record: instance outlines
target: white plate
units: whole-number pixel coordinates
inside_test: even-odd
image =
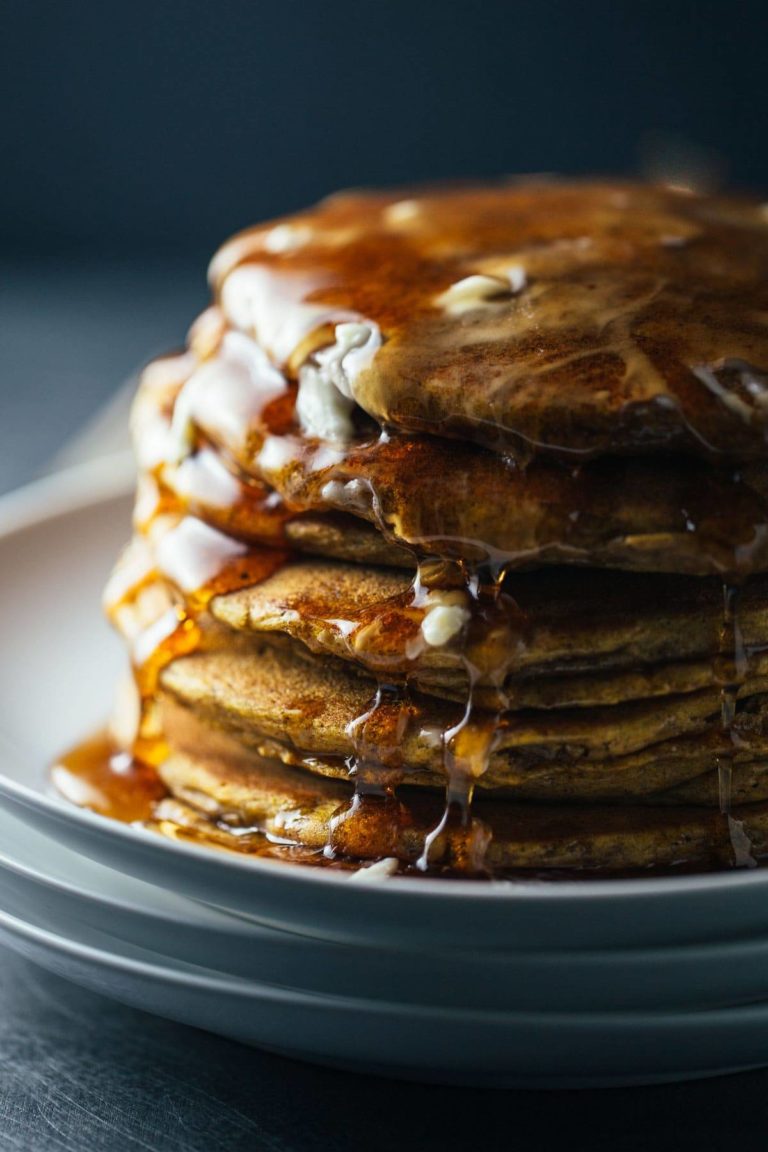
[[[451,1007],[544,1012],[709,1009],[768,999],[768,938],[663,949],[504,953],[441,947],[430,952],[340,944],[277,931],[221,912],[105,868],[58,845],[0,811],[0,909],[15,916],[32,915],[41,927],[64,938],[81,928],[99,932],[102,939],[118,949],[126,945],[159,953],[172,965],[214,968],[225,974],[309,992]]]
[[[290,1056],[357,1071],[451,1083],[534,1088],[612,1086],[695,1078],[760,1066],[768,1060],[768,1004],[714,1012],[671,1014],[548,1014],[461,1010],[369,1001],[354,997],[312,995],[165,961],[150,952],[128,946],[117,948],[96,931],[80,927],[63,937],[44,929],[31,915],[15,916],[0,910],[0,941],[59,975],[144,1010]]]
[[[57,841],[114,868],[195,898],[235,910],[276,927],[334,939],[431,950],[469,940],[479,951],[508,950],[636,948],[768,934],[768,868],[747,872],[620,881],[491,883],[393,879],[379,885],[353,885],[346,875],[214,852],[199,846],[176,843],[72,807],[49,792],[45,767],[57,753],[103,720],[109,708],[112,686],[123,663],[120,647],[100,618],[101,587],[115,555],[129,533],[130,480],[125,460],[100,461],[46,480],[19,494],[0,500],[0,631],[3,641],[0,669],[0,804]]]

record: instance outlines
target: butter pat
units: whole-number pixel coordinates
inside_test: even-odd
[[[399,861],[396,857],[385,858],[358,870],[350,876],[350,882],[361,883],[373,883],[382,881],[396,874],[399,869]]]
[[[465,312],[472,311],[520,292],[525,286],[527,281],[525,269],[520,265],[512,265],[504,270],[504,275],[472,274],[453,284],[436,298],[436,303],[451,315],[458,316]]]
[[[510,291],[515,295],[525,288],[527,283],[527,276],[525,268],[519,264],[515,264],[506,269],[506,274],[508,278]]]
[[[527,284],[527,276],[525,268],[520,264],[512,264],[493,273],[477,273],[470,275],[455,283],[436,298],[436,303],[451,315],[460,315],[521,292]]]
[[[288,223],[274,226],[264,237],[263,242],[265,250],[274,254],[279,254],[297,250],[309,243],[312,238],[312,229],[307,225],[299,225]]]
[[[421,623],[421,633],[426,643],[431,647],[440,647],[446,644],[458,634],[470,619],[470,612],[458,599],[461,593],[428,593],[426,613]]]
[[[436,298],[436,303],[451,314],[457,314],[477,308],[489,300],[504,294],[509,290],[507,282],[498,277],[479,274],[475,274],[464,278],[452,285]]]
[[[418,200],[412,199],[406,199],[394,203],[385,208],[384,215],[386,223],[395,227],[405,224],[406,225],[418,220],[421,214],[421,206]]]

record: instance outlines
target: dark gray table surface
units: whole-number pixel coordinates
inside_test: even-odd
[[[172,1152],[356,1150],[418,1152],[569,1149],[592,1152],[734,1151],[742,1140],[755,1149],[765,1147],[768,1130],[768,1071],[660,1088],[574,1093],[489,1092],[398,1083],[329,1071],[283,1060],[128,1008],[79,989],[0,949],[0,1150],[95,1152],[145,1149]],[[134,368],[151,353],[179,343],[188,320],[205,299],[201,269],[150,267],[134,264],[108,267],[0,268],[0,491],[30,478]]]
[[[702,1152],[732,1152],[740,1146],[763,1149],[768,1129],[768,1074],[756,1073],[663,1088],[581,1092],[536,1093],[469,1090],[392,1082],[294,1063],[129,1009],[74,987],[0,949],[0,1149],[85,1151],[157,1149],[163,1152],[221,1152],[248,1149],[252,1152],[440,1152],[457,1149],[468,1152],[564,1149],[591,1152],[656,1152],[696,1148]]]

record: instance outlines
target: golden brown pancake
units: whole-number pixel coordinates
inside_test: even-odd
[[[323,468],[299,450],[293,455],[273,452],[269,439],[251,466],[290,503],[315,509],[338,508],[377,522],[385,533],[421,552],[495,562],[510,568],[562,563],[691,574],[747,574],[768,567],[765,496],[768,472],[763,464],[737,473],[690,460],[599,459],[573,469],[554,462],[536,461],[523,468],[488,451],[453,442],[417,438],[376,443]]]
[[[287,543],[299,552],[361,564],[412,568],[414,560],[412,553],[387,539],[370,523],[345,514],[332,512],[324,514],[305,513],[289,521],[284,528]]]
[[[531,600],[525,599],[530,614],[523,632],[516,608],[509,609],[516,630],[509,641],[505,621],[468,649],[475,668],[488,668],[488,681],[481,675],[473,687],[473,702],[480,708],[515,712],[524,709],[586,708],[683,694],[721,687],[717,662],[720,621],[708,596],[685,604],[676,601],[656,616],[649,602],[630,619],[623,615],[612,618],[609,591],[605,587],[605,612],[600,612],[600,599],[573,616],[546,611],[539,617]],[[212,617],[205,615],[199,621],[201,647],[237,649],[258,658],[265,645],[303,663],[314,660],[344,673],[345,666],[409,685],[425,694],[461,704],[469,693],[464,651],[457,638],[433,650],[418,641],[416,658],[409,664],[403,653],[404,616],[410,642],[418,639],[423,610],[405,608],[399,599],[389,608],[375,600],[367,606],[365,594],[381,591],[376,569],[364,569],[358,604],[338,605],[335,612],[323,597],[325,591],[334,598],[342,592],[332,581],[338,569],[325,562],[308,561],[288,566],[261,584],[212,599]],[[133,647],[141,651],[144,636],[172,607],[178,595],[165,583],[153,579],[129,601],[118,602],[112,620]],[[765,615],[759,588],[754,588],[741,617],[744,643],[751,647],[749,678],[768,676],[768,654],[765,650]],[[384,573],[387,588],[411,587],[404,574]],[[307,580],[313,581],[314,616],[305,599],[300,605],[293,595],[306,596]],[[509,666],[498,688],[490,675]],[[701,658],[676,660],[692,651]],[[240,635],[227,635],[227,625]]]
[[[602,705],[619,705],[635,700],[649,700],[692,693],[707,688],[720,690],[716,659],[592,673],[568,673],[550,676],[533,674],[524,678],[506,678],[501,688],[475,681],[472,687],[472,703],[478,709],[514,714],[522,710],[541,709],[591,708]],[[469,693],[469,680],[466,674],[445,669],[419,669],[402,676],[380,666],[378,669],[352,665],[336,657],[315,653],[279,634],[269,633],[255,640],[255,651],[259,654],[266,646],[282,652],[303,663],[313,661],[343,671],[359,672],[375,680],[380,676],[393,688],[406,685],[415,692],[457,704],[466,704]],[[764,678],[768,673],[768,656],[761,654],[750,659],[750,677]]]
[[[225,648],[174,660],[163,672],[163,726],[168,732],[176,722],[186,729],[193,714],[248,745],[327,774],[346,774],[345,760],[373,747],[381,765],[410,783],[437,786],[445,781],[446,771],[441,733],[460,723],[462,708],[416,695],[384,700],[361,728],[354,725],[374,707],[375,684],[335,666],[297,659],[291,651]],[[525,797],[602,795],[613,797],[665,790],[712,767],[718,757],[734,757],[731,737],[720,732],[720,692],[706,690],[684,696],[587,709],[527,710],[497,718],[479,711],[472,721],[480,732],[487,723],[496,730],[488,758],[464,766],[465,775],[475,774],[479,788],[508,788]],[[768,756],[768,736],[764,734],[767,680],[754,679],[741,687],[733,734],[741,738],[735,759],[750,761]],[[184,707],[180,715],[172,710],[174,700]]]
[[[474,670],[473,700],[478,707],[502,709],[585,707],[687,693],[721,685],[725,661],[720,654],[722,639],[722,587],[717,583],[671,577],[561,570],[510,576],[486,620],[473,622],[471,638],[460,629],[443,644],[427,644],[422,627],[431,606],[443,604],[447,595],[472,606],[458,589],[414,592],[411,577],[404,571],[309,559],[284,563],[259,583],[215,597],[199,625],[218,647],[242,643],[251,634],[257,646],[281,646],[299,658],[341,661],[394,682],[405,682],[427,694],[453,701],[466,701],[468,686],[467,662]],[[179,600],[179,593],[152,572],[131,598],[117,598],[112,620],[132,645]],[[749,656],[749,676],[762,677],[768,670],[768,618],[764,581],[754,580],[740,592],[739,624],[741,645]],[[113,578],[119,587],[125,583],[133,549],[127,550]],[[241,633],[241,639],[222,640],[221,625]]]
[[[214,598],[209,607],[214,617],[232,628],[265,636],[288,636],[317,654],[353,661],[372,674],[401,677],[430,694],[465,700],[468,686],[467,659],[478,672],[474,699],[480,706],[510,708],[587,705],[693,691],[717,683],[716,657],[722,638],[722,584],[677,577],[561,570],[509,576],[488,624],[476,628],[472,638],[458,633],[444,644],[429,645],[420,627],[431,609],[445,601],[445,593],[416,589],[406,571],[305,559],[288,564],[257,585]],[[762,675],[768,667],[758,650],[768,646],[768,583],[755,579],[742,593],[739,616],[742,642],[753,652],[751,672]],[[497,673],[506,668],[500,692],[494,690],[483,670]],[[455,590],[447,594],[469,611],[470,598]]]
[[[520,568],[568,564],[702,575],[743,575],[768,569],[768,465],[755,463],[739,470],[686,458],[602,458],[574,466],[543,459],[521,466],[511,459],[467,443],[424,436],[349,442],[342,450],[323,448],[297,433],[241,438],[239,434],[221,448],[262,490],[264,499],[278,498],[284,513],[267,527],[234,497],[237,536],[274,542],[287,517],[345,513],[375,525],[389,542],[387,561],[397,563],[395,544],[419,554],[447,556]],[[175,466],[163,469],[164,484],[182,499],[184,508],[222,528],[232,521],[231,509],[219,510],[179,486]],[[217,431],[200,424],[206,434]]]
[[[498,757],[484,777],[477,780],[477,794],[502,799],[546,802],[668,805],[691,803],[718,807],[725,801],[713,740],[691,737],[666,742],[614,760],[543,760],[501,767]],[[331,779],[354,782],[357,776],[352,759],[335,756],[307,756],[271,739],[255,740],[231,725],[223,725],[218,714],[207,715],[166,693],[160,697],[160,713],[163,729],[175,753],[212,760],[260,756]],[[727,762],[730,797],[734,803],[747,803],[764,798],[767,787],[768,741],[757,735],[746,749],[731,749]],[[405,776],[411,786],[439,790],[445,787],[444,772],[427,768]],[[392,782],[393,774],[381,777]]]
[[[329,847],[344,857],[360,861],[394,857],[411,866],[423,857],[425,838],[439,823],[442,811],[442,795],[408,788],[399,790],[397,800],[383,801],[375,797],[353,807],[351,785],[319,778],[255,757],[220,755],[214,759],[175,754],[164,763],[161,774],[173,793],[191,807],[185,810],[175,803],[159,809],[158,819],[199,828],[210,837],[212,820],[217,820],[220,843],[234,840],[225,827],[250,828],[258,845],[257,830],[282,843],[298,845],[321,853]],[[473,822],[468,829],[447,830],[432,840],[429,853],[430,866],[466,868],[466,856],[477,855],[476,865],[496,872],[566,870],[625,871],[681,865],[710,867],[734,864],[734,848],[729,820],[716,810],[693,806],[670,808],[536,805],[480,799],[473,806]],[[750,844],[754,859],[768,852],[768,805],[755,803],[734,809],[731,821],[736,821],[743,844]]]
[[[727,800],[724,795],[723,783],[716,765],[712,765],[699,776],[646,798],[646,802],[654,805],[675,804],[690,804],[711,807],[740,806],[768,800],[768,760],[757,760],[737,762],[727,767]]]
[[[764,317],[768,302],[768,228],[760,203],[704,197],[685,191],[624,183],[557,182],[549,179],[445,190],[339,195],[304,213],[240,234],[221,249],[210,269],[216,297],[230,324],[256,337],[276,364],[290,369],[314,325],[355,316],[378,326],[382,347],[353,383],[355,401],[383,427],[474,437],[493,446],[527,444],[567,453],[685,451],[764,456],[765,397],[768,342]]]

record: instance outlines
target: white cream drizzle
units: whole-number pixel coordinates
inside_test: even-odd
[[[352,417],[355,405],[354,384],[357,377],[370,363],[381,344],[381,335],[376,325],[350,321],[336,325],[334,343],[316,352],[313,358],[299,369],[299,387],[296,405],[296,412],[303,431],[308,435],[335,442],[347,442],[355,432]]]
[[[321,286],[315,276],[299,273],[276,272],[267,266],[250,264],[237,267],[225,278],[221,288],[221,306],[226,318],[235,328],[254,337],[273,363],[281,367],[290,363],[296,352],[313,333],[321,331],[324,327],[347,320],[355,321],[360,318],[354,313],[320,303],[307,302],[304,297]]]
[[[232,475],[217,454],[208,449],[193,458],[189,457],[180,463],[175,472],[173,481],[175,489],[179,495],[222,510],[231,509],[236,503],[240,494],[240,485],[234,475]]]
[[[303,298],[318,287],[317,279],[300,274],[276,273],[266,266],[245,265],[236,268],[225,278],[221,290],[221,307],[228,321],[236,328],[241,339],[250,339],[271,364],[298,370],[299,386],[296,411],[302,429],[307,435],[334,442],[347,442],[354,433],[352,415],[356,401],[355,382],[360,373],[369,366],[382,341],[379,326],[354,312],[307,301]],[[186,413],[182,410],[179,420],[179,444],[188,451]],[[328,342],[328,328],[333,329],[333,340]],[[214,364],[223,359],[221,354],[209,363]]]
[[[159,539],[155,546],[155,559],[158,570],[184,593],[195,593],[221,572],[223,563],[247,552],[247,545],[211,527],[199,519],[187,516],[174,528]]]
[[[216,355],[201,364],[185,383],[175,402],[166,458],[168,463],[180,463],[194,448],[195,427],[199,426],[229,442],[237,442],[246,433],[252,419],[263,406],[284,393],[287,386],[286,380],[252,339],[239,332],[227,332]]]

